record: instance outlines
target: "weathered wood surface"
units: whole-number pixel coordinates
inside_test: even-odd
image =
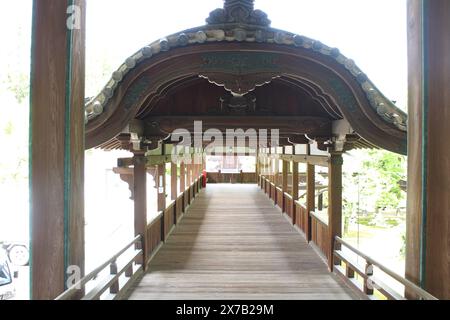
[[[208,186],[198,197],[173,233],[152,261],[148,272],[141,281],[131,289],[130,299],[299,299],[350,299],[354,297],[349,289],[327,270],[326,265],[304,239],[283,217],[281,213],[255,185],[229,185],[219,184]]]

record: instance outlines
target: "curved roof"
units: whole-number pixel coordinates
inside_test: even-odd
[[[252,61],[258,51],[268,54],[281,52],[287,60],[296,55],[315,63],[317,69],[322,68],[322,74],[316,76],[314,71],[302,73],[299,67],[294,68],[302,62],[292,62],[293,68],[283,67],[266,70],[270,78],[263,81],[259,85],[269,82],[283,74],[284,79],[295,78],[303,83],[310,82],[309,89],[319,91],[325,91],[332,99],[341,100],[338,104],[344,116],[355,130],[359,134],[370,144],[396,152],[406,154],[407,115],[382,94],[361,69],[356,66],[353,60],[346,57],[336,48],[331,48],[320,42],[298,34],[272,28],[266,14],[259,10],[253,10],[253,0],[227,0],[223,9],[215,9],[207,20],[207,25],[183,31],[158,40],[141,49],[131,56],[113,73],[112,77],[98,95],[88,100],[86,105],[87,147],[93,147],[105,142],[123,130],[129,120],[138,114],[143,102],[148,95],[146,91],[150,81],[139,83],[139,77],[157,63],[201,52],[203,61],[207,52],[217,53],[222,50],[227,54],[231,52],[248,52],[253,54]],[[385,137],[372,138],[371,128],[363,129],[357,118],[352,119],[352,113],[356,108],[385,133]],[[123,107],[126,94],[137,97],[133,102],[137,108],[130,107],[118,115],[118,108]],[[113,118],[117,119],[111,134],[93,139],[104,126],[110,126]],[[396,146],[384,144],[383,140],[390,139],[390,135],[396,136]],[[222,83],[228,91],[237,91]],[[358,96],[358,92],[364,93],[365,100]],[[209,72],[216,71],[213,64]],[[213,78],[209,77],[210,82],[215,82]],[[174,75],[170,81],[176,80]],[[190,70],[191,77],[194,71]],[[267,59],[261,55],[262,60]],[[202,71],[207,73],[203,67]]]

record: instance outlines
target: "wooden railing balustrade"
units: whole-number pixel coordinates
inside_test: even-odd
[[[410,281],[399,275],[343,240],[339,237],[335,238],[334,262],[335,264],[334,271],[342,278],[361,294],[361,297],[367,299],[376,299],[380,296],[390,300],[405,300],[404,295],[399,293],[381,280],[379,276],[374,275],[374,268],[378,269],[382,273],[400,284],[411,293],[422,300],[437,300],[434,296]],[[363,263],[359,262],[355,257],[362,258]],[[360,281],[354,276],[359,275]],[[379,292],[378,296],[375,292]]]
[[[327,260],[332,259],[330,252],[330,246],[328,243],[329,232],[328,223],[325,218],[319,215],[315,212],[310,212],[311,222],[311,242],[317,247]]]
[[[307,224],[308,215],[306,207],[301,203],[299,201],[295,201],[295,225],[305,234],[308,227]]]
[[[339,237],[335,237],[334,248],[329,248],[332,246],[329,240],[329,228],[327,215],[322,215],[313,211],[308,213],[306,206],[286,192],[284,192],[266,177],[261,175],[259,180],[259,186],[265,193],[291,220],[295,222],[295,226],[307,236],[309,234],[311,243],[327,261],[333,260],[334,266],[333,271],[344,279],[359,293],[362,298],[369,299],[375,299],[381,296],[387,299],[398,300],[406,299],[403,296],[374,276],[373,271],[375,267],[388,276],[398,282],[415,295],[421,299],[431,300],[435,300],[436,298],[424,290],[408,280],[395,273],[378,262],[366,255],[343,240]],[[361,265],[347,251],[353,252],[357,256],[363,259],[365,263]],[[356,274],[360,276],[360,281],[355,278]],[[341,250],[341,247],[345,247],[349,250]],[[375,295],[376,290],[379,294]],[[291,211],[295,208],[295,212]]]
[[[146,250],[147,264],[162,245],[181,218],[187,209],[201,189],[203,176],[200,176],[182,193],[178,196],[176,200],[171,202],[164,211],[161,212],[153,221],[148,224],[146,232]]]
[[[297,200],[294,200],[290,194],[286,192],[283,193],[282,189],[276,186],[266,178],[262,177],[260,181],[260,186],[274,203],[276,205],[281,208],[284,213],[290,218],[291,222],[295,222],[295,224],[305,235],[308,234],[308,228],[311,228],[311,241],[313,245],[319,249],[320,253],[328,260],[331,254],[330,245],[328,245],[328,222],[322,217],[313,212],[308,215],[306,207]],[[295,212],[292,212],[294,207],[292,201],[295,203]],[[308,226],[308,218],[310,218],[310,226]]]
[[[100,266],[81,279],[55,299],[57,300],[98,300],[103,299],[108,300],[117,299],[121,299],[131,284],[141,275],[148,264],[186,211],[190,204],[202,188],[202,181],[203,177],[199,176],[185,191],[178,196],[176,200],[171,202],[164,211],[160,212],[146,227],[145,236],[139,235],[111,258]],[[100,279],[93,289],[86,293],[86,285],[96,279]],[[143,261],[144,257],[143,250],[145,250],[147,261]],[[109,266],[109,271],[107,275],[104,274]],[[128,252],[127,256],[124,254]]]
[[[56,298],[56,300],[99,300],[102,296],[109,300],[118,299],[125,290],[143,271],[143,263],[142,238],[140,235],[100,266],[82,278],[66,291]],[[95,287],[86,293],[86,284],[96,279],[100,279]],[[101,277],[99,276],[109,267],[109,274]],[[124,254],[130,251],[128,257]],[[109,289],[109,293],[105,292]]]

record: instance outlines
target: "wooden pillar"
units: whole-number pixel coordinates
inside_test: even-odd
[[[158,201],[157,204],[157,208],[158,212],[164,211],[166,208],[166,179],[165,168],[165,164],[161,164],[157,165],[157,173],[156,177],[157,191],[158,196],[157,197]]]
[[[178,167],[176,162],[171,162],[171,200],[176,200],[178,195],[177,191],[178,179]]]
[[[308,242],[311,241],[311,217],[310,213],[315,210],[315,166],[312,164],[307,163],[307,197],[306,201],[307,215],[305,233],[306,238]]]
[[[282,162],[282,189],[283,195],[282,200],[283,198],[283,204],[282,202],[281,207],[283,212],[287,212],[287,210],[285,198],[284,193],[288,191],[288,178],[289,166],[289,162],[284,160]]]
[[[180,168],[180,192],[183,193],[185,191],[186,187],[186,166],[183,161],[182,163],[181,161]]]
[[[192,164],[188,164],[186,165],[187,181],[187,187],[189,187],[191,185],[192,181],[192,176],[191,172]]]
[[[77,265],[83,277],[84,271],[84,103],[85,53],[85,11],[86,5],[84,0],[75,0],[73,4],[77,5],[80,10],[76,22],[78,29],[68,28],[67,21],[68,17],[67,10],[72,1],[35,0],[33,10],[31,85],[30,132],[30,180],[31,258],[31,299],[53,299],[66,289],[67,267]]]
[[[255,166],[256,178],[258,186],[260,186],[260,173],[261,175],[260,166],[260,150],[259,145],[256,150],[256,161]]]
[[[161,241],[165,241],[166,236],[165,231],[165,224],[166,194],[166,182],[165,163],[161,164],[158,164],[156,168],[156,174],[157,196],[157,211],[162,212],[161,225]]]
[[[336,236],[342,237],[342,169],[343,159],[341,153],[332,153],[330,156],[328,168],[329,176],[329,185],[328,190],[329,194],[328,221],[329,236],[328,249],[329,251],[327,255],[329,268],[331,272],[333,269],[333,260],[334,240]]]
[[[143,260],[142,262],[145,270],[147,260],[145,244],[147,243],[146,239],[147,215],[147,179],[146,158],[143,153],[135,153],[133,160],[133,183],[134,205],[134,232],[135,236],[141,235],[143,240],[142,242],[143,244]]]
[[[296,222],[296,207],[295,203],[299,198],[299,176],[298,169],[299,171],[299,166],[298,162],[294,161],[292,161],[292,195],[293,199],[292,203],[292,207],[291,211],[293,216],[293,223],[295,226]]]
[[[274,159],[275,163],[274,174],[274,182],[277,188],[279,185],[279,172],[280,168],[279,167],[279,158],[277,153]]]
[[[180,192],[181,192],[183,196],[182,206],[182,210],[183,214],[186,210],[185,209],[187,205],[189,196],[185,194],[186,186],[186,165],[182,161],[180,164]]]
[[[406,246],[406,278],[420,285],[432,294],[441,299],[450,299],[450,149],[446,143],[446,138],[450,136],[450,40],[449,36],[450,24],[450,0],[408,0],[408,45],[409,79],[408,144],[408,192]],[[407,291],[407,297],[412,295]]]

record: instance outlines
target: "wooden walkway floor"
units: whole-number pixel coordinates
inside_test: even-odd
[[[188,300],[203,299],[350,299],[354,297],[349,289],[332,274],[328,272],[326,265],[273,204],[255,185],[228,185],[221,184],[208,186],[197,198],[173,233],[152,261],[149,272],[131,289],[130,298],[142,300],[173,299]]]

